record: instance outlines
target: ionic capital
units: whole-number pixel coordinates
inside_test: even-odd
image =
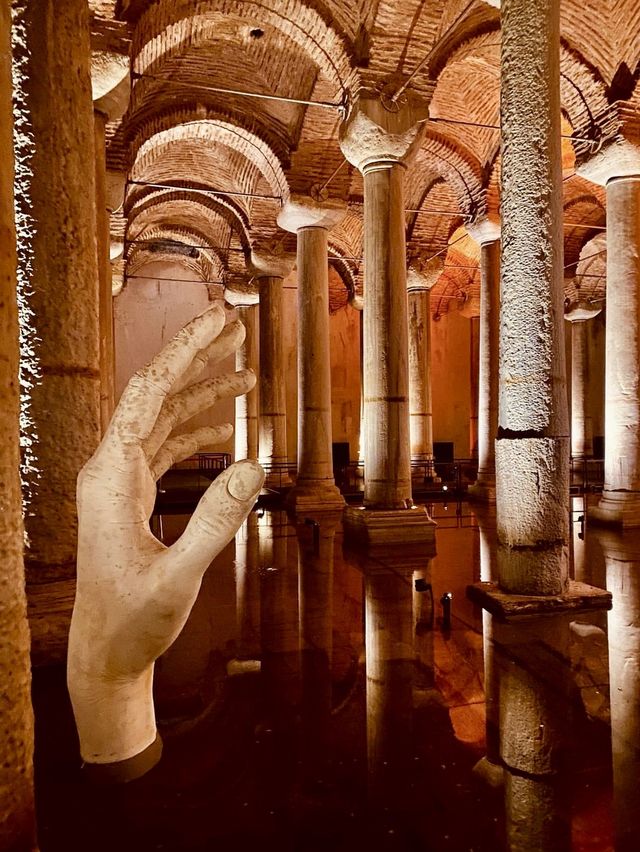
[[[300,229],[314,227],[330,230],[342,220],[346,214],[347,208],[345,203],[337,199],[315,200],[309,196],[292,195],[282,208],[277,218],[279,227],[292,233],[297,233]]]
[[[640,176],[640,143],[619,137],[605,145],[594,155],[580,164],[576,169],[576,173],[593,183],[605,186],[607,182],[615,178]]]
[[[405,163],[419,147],[426,131],[426,121],[428,117],[428,103],[408,92],[396,103],[376,93],[369,92],[360,95],[352,107],[349,114],[341,126],[339,134],[341,148],[346,159],[363,173],[375,164],[384,162]]]
[[[272,250],[272,251],[253,248],[247,266],[250,273],[257,279],[269,277],[276,278],[286,278],[292,270],[294,261],[293,255],[282,250]]]
[[[481,245],[498,241],[501,239],[501,223],[499,217],[492,215],[488,215],[466,225],[467,232],[472,239]]]
[[[430,290],[437,282],[444,269],[444,257],[441,255],[422,260],[417,259],[411,262],[407,270],[407,289],[409,292]]]

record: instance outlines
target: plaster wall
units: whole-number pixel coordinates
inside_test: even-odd
[[[469,427],[471,404],[470,365],[470,321],[456,311],[450,311],[442,316],[438,321],[432,321],[432,389],[434,442],[454,441],[454,458],[468,458],[470,454]]]
[[[361,378],[360,357],[360,312],[348,305],[330,316],[331,375],[332,387],[332,422],[333,442],[349,442],[350,459],[355,462],[358,458],[360,413]]]
[[[128,281],[127,285],[114,300],[114,322],[116,377],[115,396],[118,401],[130,377],[153,357],[188,321],[207,308],[209,301],[206,283],[193,282],[193,273],[176,263],[158,262],[148,264]],[[211,409],[193,418],[183,427],[183,431],[199,426],[234,423],[234,400],[222,400]],[[203,374],[203,378],[235,370],[235,356],[231,356],[220,363],[211,367]],[[227,442],[214,447],[219,452],[233,452],[233,437]],[[229,311],[228,321],[235,319],[235,311]]]

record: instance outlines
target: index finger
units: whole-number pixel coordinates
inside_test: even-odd
[[[113,416],[109,431],[128,441],[139,441],[145,439],[152,431],[164,400],[174,385],[188,369],[199,351],[209,346],[224,327],[226,313],[220,305],[214,304],[186,324],[152,360],[132,377],[123,393]]]

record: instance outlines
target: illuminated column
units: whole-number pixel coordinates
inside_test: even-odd
[[[479,313],[470,317],[470,407],[469,430],[469,456],[473,459],[478,459],[478,429],[479,391],[480,327]]]
[[[422,267],[416,266],[410,267],[407,273],[409,330],[409,394],[410,416],[410,439],[411,461],[420,465],[413,475],[434,480],[433,429],[431,371],[431,323],[430,290],[437,281],[444,267],[444,261],[439,256]]]
[[[599,307],[594,309],[589,305],[577,304],[564,316],[571,324],[571,457],[581,459],[593,457],[593,444],[592,419],[588,411],[587,398],[589,379],[588,346],[588,320],[596,316],[600,311]]]
[[[328,231],[342,220],[346,211],[344,203],[335,201],[316,202],[307,197],[292,196],[277,216],[280,227],[297,235],[298,355],[298,457],[296,486],[288,493],[287,503],[295,509],[319,509],[344,506],[344,500],[334,481],[332,454],[331,393],[331,375],[329,334]]]
[[[612,594],[613,606],[608,615],[608,630],[612,755],[613,759],[614,815],[615,850],[634,850],[640,843],[640,783],[640,667],[640,549],[637,541],[618,533],[603,530],[596,533],[605,557],[608,589]]]
[[[103,435],[111,418],[115,405],[115,362],[112,297],[110,214],[124,201],[124,181],[119,183],[107,176],[105,128],[106,123],[122,117],[128,105],[130,90],[128,57],[100,51],[92,53],[91,73],[92,93],[94,105],[94,136],[98,267],[99,282],[100,400],[101,428]]]
[[[367,511],[347,509],[345,516],[348,535],[370,539],[379,535],[400,537],[405,542],[429,539],[434,533],[425,510],[412,508],[409,423],[408,374],[408,334],[404,197],[404,177],[407,160],[418,147],[424,134],[424,124],[418,122],[428,117],[427,104],[411,100],[391,108],[374,95],[361,95],[340,130],[341,147],[346,158],[362,172],[364,184],[365,309],[364,314],[364,445],[365,479],[364,505]],[[403,529],[394,534],[393,527]]]
[[[640,271],[637,260],[640,249],[640,147],[626,140],[607,148],[580,168],[580,174],[597,183],[606,184],[607,216],[607,272],[605,402],[605,479],[602,497],[597,508],[590,512],[590,520],[627,527],[640,526],[640,375],[638,369],[640,357]]]
[[[283,281],[291,269],[291,261],[289,257],[258,254],[254,250],[251,257],[250,270],[258,281],[260,298],[259,319],[259,352],[260,374],[259,399],[259,461],[265,464],[267,474],[265,482],[266,487],[278,487],[290,485],[291,481],[287,471],[288,459],[286,425],[286,367],[283,350]]]
[[[500,314],[500,223],[487,217],[467,227],[468,234],[481,245],[480,269],[481,273],[480,302],[479,376],[478,437],[478,475],[475,484],[468,489],[473,498],[495,501],[495,441],[498,430],[498,393]]]
[[[21,165],[16,196],[19,227],[18,244],[22,270],[31,272],[28,285],[34,322],[28,345],[34,347],[41,376],[31,393],[31,412],[37,437],[35,448],[39,478],[30,477],[30,503],[25,520],[29,542],[26,561],[29,596],[33,606],[32,636],[36,659],[60,659],[65,652],[73,592],[77,530],[75,492],[77,475],[100,441],[99,275],[97,259],[94,130],[89,59],[89,14],[86,0],[71,0],[62,4],[49,0],[25,0],[14,7],[16,33],[22,33],[13,53],[16,72],[17,159]],[[60,600],[68,600],[66,611]]]
[[[553,0],[506,0],[502,4],[501,123],[503,144],[501,213],[502,221],[499,424],[496,446],[496,489],[499,579],[501,589],[518,594],[550,595],[565,592],[568,584],[568,527],[569,447],[565,376],[563,309],[563,268],[559,74],[559,4]]]
[[[0,149],[4,152],[0,162],[0,338],[0,512],[0,582],[2,601],[0,605],[0,724],[2,732],[0,751],[0,849],[31,850],[36,848],[33,779],[33,717],[30,699],[30,680],[29,635],[24,587],[22,505],[19,472],[19,356],[16,293],[16,265],[13,193],[11,47],[10,40],[11,14],[8,0],[0,1]]]
[[[251,392],[235,399],[235,459],[257,459],[259,443],[258,438],[258,410],[259,406],[258,399],[259,380]],[[237,308],[239,318],[245,327],[246,333],[245,341],[236,354],[236,370],[250,368],[259,376],[259,369],[258,316],[259,308],[254,305],[242,305]]]

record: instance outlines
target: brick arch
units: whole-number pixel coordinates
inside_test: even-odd
[[[156,74],[166,60],[183,53],[191,48],[214,41],[223,26],[229,27],[231,20],[250,26],[268,26],[273,28],[282,40],[292,42],[300,48],[314,65],[319,69],[341,90],[356,87],[357,72],[352,61],[352,47],[347,37],[328,24],[317,10],[299,0],[290,0],[285,4],[278,0],[210,0],[195,5],[187,0],[160,0],[145,11],[139,20],[132,47],[133,68],[136,73]]]
[[[223,121],[201,120],[172,126],[153,132],[145,138],[140,134],[132,172],[143,171],[148,164],[159,157],[168,154],[175,153],[180,143],[193,142],[211,148],[216,147],[225,148],[232,152],[239,180],[239,187],[248,191],[254,188],[254,181],[245,180],[251,172],[259,172],[267,186],[274,195],[288,196],[288,184],[278,158],[268,144],[255,134],[243,127]]]

